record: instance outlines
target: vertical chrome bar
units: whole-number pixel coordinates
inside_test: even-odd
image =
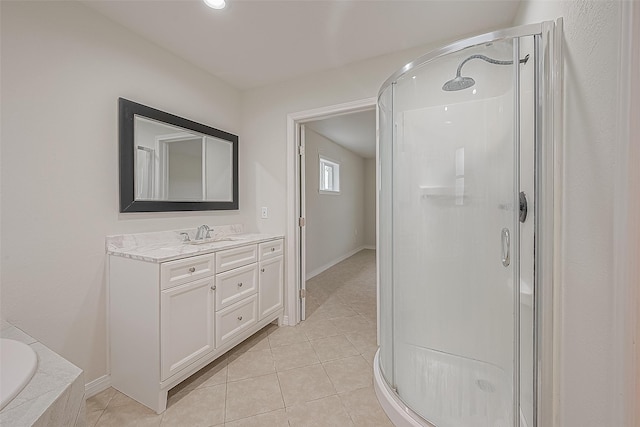
[[[395,230],[394,211],[393,206],[395,206],[394,200],[395,196],[394,188],[395,172],[395,154],[394,152],[397,141],[396,108],[395,108],[397,81],[393,81],[391,89],[391,123],[392,127],[391,144],[389,152],[391,159],[389,163],[391,170],[389,171],[390,175],[391,183],[389,187],[390,191],[390,199],[391,207],[388,212],[390,216],[389,220],[392,225],[390,240],[390,253],[391,259],[390,272],[391,284],[392,288],[390,293],[391,299],[390,303],[391,319],[391,364],[392,368],[391,379],[391,386],[397,395],[396,368],[396,339],[398,335],[396,333],[396,326],[395,293],[396,289],[395,282],[395,275],[394,271],[395,267]]]
[[[539,363],[540,345],[539,339],[541,331],[539,327],[540,317],[540,299],[539,270],[540,266],[538,263],[539,249],[539,237],[541,199],[540,176],[541,136],[540,128],[541,118],[540,108],[542,99],[541,94],[542,59],[541,52],[542,35],[536,35],[534,38],[534,92],[535,96],[534,115],[534,244],[533,299],[533,379],[533,427],[537,427],[538,423],[538,401],[540,385],[539,383],[540,369]]]
[[[562,89],[562,18],[556,22],[542,22],[542,31],[537,43],[536,68],[536,128],[535,227],[535,282],[534,293],[536,310],[535,329],[537,347],[536,352],[536,426],[544,426],[553,425],[554,401],[558,386],[558,377],[554,372],[554,362],[558,356],[554,340],[559,326],[555,320],[557,310],[560,305],[560,295],[555,286],[559,272],[555,267],[560,245],[560,228],[561,188],[555,177],[561,177]]]
[[[520,249],[520,233],[519,210],[515,208],[519,206],[520,184],[520,66],[520,51],[519,38],[513,38],[513,54],[514,74],[513,78],[514,92],[514,136],[513,168],[514,172],[513,213],[513,242],[512,246],[513,258],[513,286],[514,296],[513,300],[514,308],[514,342],[513,403],[514,415],[513,426],[520,427]]]

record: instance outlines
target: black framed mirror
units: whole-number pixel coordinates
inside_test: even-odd
[[[219,210],[238,210],[238,137],[239,136],[119,97],[119,158],[120,180],[120,212],[153,212]]]

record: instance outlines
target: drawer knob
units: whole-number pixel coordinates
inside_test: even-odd
[[[263,272],[264,274],[265,270],[264,267],[263,269],[262,267],[261,272]]]
[[[243,317],[242,316],[238,316],[237,320],[238,319],[240,321],[242,321]]]
[[[237,286],[239,287],[242,287],[243,285],[243,283],[241,282],[240,283],[239,282]]]
[[[190,267],[188,271],[191,273],[195,272],[195,267]]]
[[[271,251],[274,252],[275,250],[274,246],[273,248],[272,246]]]

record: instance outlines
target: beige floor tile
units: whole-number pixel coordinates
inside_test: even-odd
[[[116,397],[114,396],[108,407],[104,411],[97,422],[95,427],[150,427],[159,426],[163,415],[159,415],[150,409],[141,404],[130,399],[129,403],[123,403],[113,406],[113,401]]]
[[[279,410],[242,419],[226,423],[224,427],[289,427],[287,415],[284,409]]]
[[[225,409],[226,384],[186,391],[181,393],[175,397],[165,412],[162,419],[161,425],[180,427],[184,426],[195,427],[207,427],[224,423]]]
[[[287,407],[335,394],[336,391],[331,382],[324,369],[321,365],[314,365],[305,367],[299,368],[277,373],[285,404]]]
[[[86,418],[86,423],[87,427],[94,427],[98,421],[104,410],[96,410],[92,411],[87,411]]]
[[[280,389],[278,378],[275,373],[274,374],[228,383],[227,388],[225,420],[227,422],[249,417],[256,415],[273,411],[279,409],[284,408],[284,403]]]
[[[303,328],[305,324],[314,323],[318,321],[324,320],[328,320],[329,318],[326,312],[321,311],[318,309],[322,306],[321,305],[313,311],[311,311],[307,309],[306,312],[306,317],[304,321],[300,324],[300,327]]]
[[[359,356],[345,358],[323,363],[323,365],[337,392],[339,393],[365,387],[372,386],[372,367],[366,362],[364,358]]]
[[[321,313],[330,319],[340,317],[345,317],[354,316],[358,314],[358,313],[346,305],[338,302],[331,303],[324,303],[317,311]]]
[[[272,348],[272,352],[276,367],[276,370],[279,372],[320,363],[315,351],[309,342],[300,343]]]
[[[169,400],[175,395],[184,391],[191,390],[198,388],[208,387],[226,383],[227,379],[227,356],[223,355],[206,366],[182,382],[177,385],[169,391]]]
[[[363,352],[361,355],[369,365],[373,366],[374,360],[375,355],[377,351],[377,349],[369,351],[367,351]]]
[[[227,380],[230,382],[269,374],[275,372],[275,368],[272,354],[270,349],[247,352],[229,356]]]
[[[354,310],[358,312],[363,311],[376,310],[376,302],[375,297],[371,298],[372,299],[366,298],[360,298],[349,301],[349,306]]]
[[[231,355],[245,352],[250,351],[265,350],[270,348],[268,339],[269,331],[268,333],[269,328],[267,327],[259,331],[235,347],[229,352]]]
[[[105,409],[114,395],[116,390],[110,387],[105,390],[101,392],[86,400],[86,407],[87,413]]]
[[[361,354],[358,351],[349,341],[344,335],[334,336],[310,341],[318,356],[321,362],[352,356]]]
[[[367,331],[359,332],[349,332],[344,334],[349,341],[361,354],[367,352],[377,349],[377,335],[375,329]]]
[[[308,341],[307,337],[303,332],[300,327],[283,326],[273,331],[269,334],[269,341],[271,348],[283,345],[288,345]]]
[[[352,420],[344,408],[340,399],[335,395],[287,408],[290,427],[346,427],[353,426]]]
[[[356,303],[350,306],[350,307],[359,314],[365,317],[365,318],[373,323],[375,323],[377,320],[375,316],[377,315],[377,308],[375,304],[360,304]],[[373,321],[371,321],[371,316],[373,316]]]
[[[365,334],[375,329],[375,325],[372,325],[364,316],[359,315],[355,316],[334,318],[330,321],[333,323],[336,330],[342,333],[348,333],[357,332]]]
[[[339,396],[346,410],[349,414],[355,425],[359,427],[393,427],[393,425],[384,412],[379,403],[375,394],[373,387],[367,387],[340,394]]]
[[[108,408],[111,408],[124,405],[128,405],[134,403],[138,403],[138,402],[117,390],[114,390],[114,393],[110,401],[109,400]]]
[[[315,318],[314,320],[305,321],[301,323],[300,328],[305,334],[309,340],[317,339],[332,336],[338,335],[341,333],[336,327],[332,319],[319,319]]]

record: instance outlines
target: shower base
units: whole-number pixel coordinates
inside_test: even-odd
[[[505,410],[503,398],[506,385],[500,371],[493,372],[483,363],[471,360],[461,364],[459,360],[454,363],[448,359],[452,356],[434,354],[430,354],[431,362],[421,367],[427,370],[432,382],[417,382],[422,401],[429,401],[426,408],[422,408],[440,419],[435,425],[427,421],[407,406],[389,386],[383,377],[380,367],[378,352],[374,360],[374,386],[378,400],[390,420],[398,427],[436,427],[458,425],[466,425],[483,426],[487,425],[498,426],[511,426],[508,415]],[[447,401],[438,398],[437,383],[443,381],[448,384],[460,383],[456,379],[483,378],[472,382],[473,386],[465,387],[454,393],[453,400]],[[520,426],[524,427],[528,425],[522,413],[520,413]],[[455,416],[450,412],[448,417],[441,411],[445,408],[452,410]],[[469,385],[470,381],[462,381]]]
[[[397,427],[437,427],[432,424],[424,420],[409,408],[398,398],[396,394],[388,385],[384,379],[380,368],[379,357],[379,348],[375,355],[373,364],[374,368],[374,388],[379,402],[392,423]]]

